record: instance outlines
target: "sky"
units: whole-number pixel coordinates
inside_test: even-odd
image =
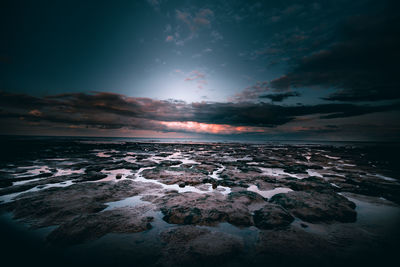
[[[3,1],[0,5],[0,123],[0,134],[11,135],[104,136],[164,138],[232,138],[248,140],[400,141],[400,92],[399,69],[400,55],[400,5],[395,1],[384,0],[266,1],[223,0],[205,1],[142,0],[132,1],[17,1]]]

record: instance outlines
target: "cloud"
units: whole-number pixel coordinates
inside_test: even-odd
[[[208,25],[210,24],[210,20],[203,17],[195,17],[193,20],[194,23],[198,25]]]
[[[176,18],[181,21],[184,22],[192,31],[192,21],[191,14],[189,12],[179,11],[181,10],[176,10]]]
[[[175,44],[179,46],[184,46],[186,42],[187,42],[199,37],[199,36],[204,29],[211,29],[211,25],[214,18],[214,12],[210,9],[206,8],[200,9],[196,9],[193,8],[189,9],[175,9],[175,17],[178,23],[174,28],[175,32],[174,37]],[[168,27],[165,31],[170,35],[169,33],[172,29],[172,27]]]
[[[259,98],[267,98],[275,102],[281,102],[286,99],[290,97],[297,97],[301,95],[297,92],[285,92],[287,93],[273,94],[259,96]]]
[[[379,112],[400,111],[400,103],[389,105],[326,104],[302,106],[288,106],[264,103],[252,103],[248,102],[228,103],[203,102],[197,103],[187,103],[182,101],[166,100],[156,100],[148,98],[129,97],[119,94],[100,92],[95,92],[90,94],[80,93],[70,93],[40,97],[34,97],[29,95],[0,92],[0,120],[6,120],[32,122],[45,122],[49,125],[57,125],[57,127],[67,127],[71,125],[99,129],[122,129],[147,130],[167,132],[172,131],[235,134],[250,132],[269,132],[271,127],[284,126],[290,122],[294,122],[304,116],[313,116],[325,120],[335,120]]]
[[[170,33],[172,30],[172,26],[169,24],[168,23],[165,27],[164,33],[165,32],[166,33]]]
[[[231,97],[227,100],[231,101],[236,102],[241,102],[252,101],[257,99],[261,97],[259,96],[264,93],[270,89],[267,81],[258,81],[256,84],[246,88],[241,92],[237,93],[232,97]]]
[[[195,70],[191,72],[188,77],[185,78],[185,81],[192,81],[200,79],[204,79],[205,78],[205,74],[200,71],[196,70]]]
[[[153,7],[155,11],[160,11],[161,2],[164,0],[147,0],[148,3]]]
[[[224,39],[222,35],[220,34],[221,33],[215,30],[213,30],[210,35],[211,39],[212,37],[212,42],[214,43]]]
[[[193,19],[194,24],[198,25],[199,26],[207,26],[211,24],[211,18],[212,20],[214,16],[214,12],[212,10],[205,8],[207,9],[202,9],[196,13],[195,17]]]
[[[295,67],[283,76],[271,81],[270,85],[274,89],[284,91],[291,88],[312,87],[334,88],[336,91],[324,99],[336,101],[374,101],[400,98],[400,81],[398,77],[398,64],[400,60],[400,54],[397,49],[400,45],[400,18],[395,10],[389,4],[386,8],[378,9],[375,13],[355,16],[349,19],[336,33],[337,38],[331,45],[307,55],[295,62]]]
[[[200,27],[209,26],[214,16],[214,12],[212,10],[208,9],[201,9],[193,14],[187,11],[184,11],[176,10],[176,18],[180,21],[187,25],[188,28],[193,32],[194,32],[200,28]]]
[[[42,112],[36,109],[29,111],[29,114],[34,116],[38,117],[42,116]]]
[[[203,89],[204,86],[208,84],[205,73],[202,72],[197,70],[195,70],[191,72],[188,77],[187,77],[183,80],[189,82],[194,82],[196,83],[198,88],[201,89]]]
[[[287,15],[291,15],[300,11],[303,9],[303,6],[296,4],[289,6],[282,11],[282,14]]]
[[[237,126],[233,126],[225,124],[216,124],[200,123],[192,121],[187,121],[183,122],[177,121],[173,121],[171,122],[161,122],[161,124],[166,126],[168,129],[176,131],[182,131],[199,133],[216,134],[232,134],[247,133],[251,132],[253,133],[258,132],[260,133],[265,132],[265,129],[258,127]]]

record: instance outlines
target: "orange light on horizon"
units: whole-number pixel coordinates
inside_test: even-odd
[[[251,133],[252,132],[265,132],[265,129],[261,127],[239,126],[234,126],[226,124],[214,124],[202,123],[191,121],[187,121],[183,122],[177,121],[168,122],[162,121],[161,124],[172,130],[180,130],[199,133],[225,134]]]

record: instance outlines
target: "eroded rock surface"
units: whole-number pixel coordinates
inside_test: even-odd
[[[154,218],[150,216],[142,216],[146,211],[151,210],[151,207],[141,206],[143,207],[127,208],[121,208],[95,213],[88,214],[76,217],[70,221],[62,224],[60,226],[50,233],[47,239],[53,243],[68,245],[81,243],[87,241],[96,239],[108,233],[133,233],[140,232],[151,229],[152,227],[151,223]]]
[[[295,216],[307,222],[328,222],[332,221],[347,222],[355,222],[357,214],[355,210],[355,204],[344,197],[335,193],[323,193],[299,191],[297,192],[291,192],[284,194],[279,194],[272,197],[270,202],[280,205],[289,211]]]
[[[187,224],[210,225],[215,225],[222,222],[228,222],[234,225],[241,226],[249,226],[253,225],[253,221],[251,211],[251,204],[261,204],[265,202],[261,196],[251,192],[244,192],[232,193],[227,197],[221,194],[203,194],[189,192],[185,193],[171,193],[157,200],[156,203],[160,208],[164,215],[164,220],[169,223],[174,224]]]
[[[194,169],[180,168],[154,168],[156,169],[151,169],[143,171],[143,176],[148,179],[157,180],[168,185],[175,184],[183,183],[187,185],[195,185],[203,183],[203,180],[208,177],[201,172]]]
[[[27,193],[20,196],[14,201],[4,205],[6,209],[13,212],[15,218],[28,222],[35,227],[42,227],[62,224],[71,221],[77,217],[99,212],[108,206],[104,203],[118,200],[137,195],[151,189],[160,188],[160,186],[154,184],[134,182],[130,180],[124,180],[117,183],[91,183],[77,184],[67,187],[55,188],[51,188],[38,192]]]
[[[211,231],[207,229],[193,226],[182,226],[180,227],[167,230],[161,233],[161,240],[166,243],[166,245],[162,252],[162,257],[159,262],[161,266],[186,266],[190,265],[195,266],[209,266],[220,265],[230,263],[234,263],[235,259],[242,250],[244,246],[243,242],[240,238],[227,234]]]
[[[335,252],[335,248],[326,238],[302,230],[297,228],[289,228],[291,229],[273,230],[265,230],[260,232],[256,247],[257,258],[256,263],[261,264],[268,261],[271,266],[291,266],[295,265],[306,266],[323,266],[329,264],[329,259],[324,258],[330,254]]]
[[[255,226],[256,226],[260,229],[270,229],[287,226],[294,220],[293,216],[292,216],[279,205],[269,204],[271,205],[266,205],[260,209],[255,211],[253,217]]]
[[[11,212],[12,217],[34,228],[53,226],[47,240],[52,244],[74,244],[87,243],[100,238],[99,242],[110,237],[108,233],[127,234],[147,244],[149,239],[160,246],[161,258],[155,258],[159,265],[175,266],[199,264],[204,266],[215,265],[234,266],[232,261],[245,250],[249,257],[243,263],[279,265],[279,258],[291,258],[295,264],[304,257],[314,258],[313,251],[319,255],[333,255],[333,251],[344,248],[357,239],[360,244],[375,244],[374,228],[362,229],[365,219],[376,216],[357,216],[357,212],[371,212],[371,206],[356,208],[350,199],[359,205],[366,205],[360,197],[352,198],[356,194],[380,200],[378,209],[390,213],[400,203],[399,171],[384,154],[375,157],[376,150],[351,146],[305,145],[182,143],[143,143],[127,141],[120,142],[50,141],[32,140],[28,142],[19,141],[14,144],[15,148],[0,160],[0,209]],[[397,220],[396,216],[389,215],[390,220]],[[379,156],[386,161],[378,161]],[[255,261],[250,260],[254,255]]]

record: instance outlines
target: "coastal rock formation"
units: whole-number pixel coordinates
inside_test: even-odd
[[[249,203],[255,201],[264,201],[261,196],[257,199],[252,199],[246,196],[240,195],[233,195],[227,198],[221,194],[202,194],[190,192],[185,193],[171,193],[157,200],[156,203],[160,208],[164,215],[163,219],[167,222],[173,224],[186,224],[209,225],[215,225],[221,222],[228,222],[234,225],[241,226],[249,226],[253,225],[253,221],[251,212],[248,207]]]
[[[255,226],[261,229],[269,229],[286,226],[293,222],[294,218],[279,205],[269,204],[271,205],[266,205],[260,209],[255,211],[253,217]]]
[[[140,206],[142,207],[128,208],[121,208],[109,210],[103,212],[87,214],[76,217],[70,221],[63,223],[48,235],[47,240],[53,243],[68,245],[77,244],[95,239],[109,233],[130,233],[141,232],[152,228],[151,222],[153,221],[153,217],[149,216],[143,216],[144,212],[151,210],[151,206]]]
[[[204,174],[193,169],[179,168],[167,168],[160,167],[153,169],[145,170],[142,174],[146,179],[150,179],[157,180],[165,184],[178,184],[182,182],[188,185],[195,185],[203,183],[203,179],[207,177]]]
[[[76,184],[66,187],[56,187],[43,190],[40,193],[34,192],[21,195],[14,201],[3,205],[6,209],[13,212],[14,218],[29,222],[32,227],[42,227],[56,225],[71,221],[76,218],[85,215],[99,212],[107,207],[106,202],[115,201],[139,194],[156,188],[160,188],[160,186],[154,184],[134,182],[130,180],[123,180],[117,183],[82,183]]]
[[[280,205],[289,211],[295,216],[307,222],[330,222],[334,221],[345,222],[355,222],[357,214],[355,210],[355,204],[344,197],[335,193],[319,193],[314,191],[310,192],[300,191],[295,191],[284,194],[277,194],[271,198],[270,202]]]
[[[227,144],[138,143],[134,142],[114,143],[86,143],[65,141],[52,143],[33,142],[24,144],[22,152],[0,162],[0,208],[11,222],[33,228],[50,227],[37,231],[46,233],[48,246],[78,244],[82,247],[97,245],[116,239],[125,253],[157,266],[197,265],[202,266],[268,265],[275,266],[303,264],[308,266],[325,265],[323,258],[348,249],[382,244],[389,239],[375,240],[383,232],[395,232],[399,199],[400,189],[399,176],[387,164],[371,160],[363,149],[322,145]],[[374,226],[393,221],[393,228],[384,229]],[[364,227],[370,219],[373,226]]]
[[[185,266],[189,265],[196,266],[211,266],[229,263],[234,263],[235,259],[245,246],[242,240],[232,235],[211,231],[207,229],[193,226],[182,226],[167,230],[161,233],[161,240],[167,244],[162,251],[162,256],[158,263],[162,266]]]

